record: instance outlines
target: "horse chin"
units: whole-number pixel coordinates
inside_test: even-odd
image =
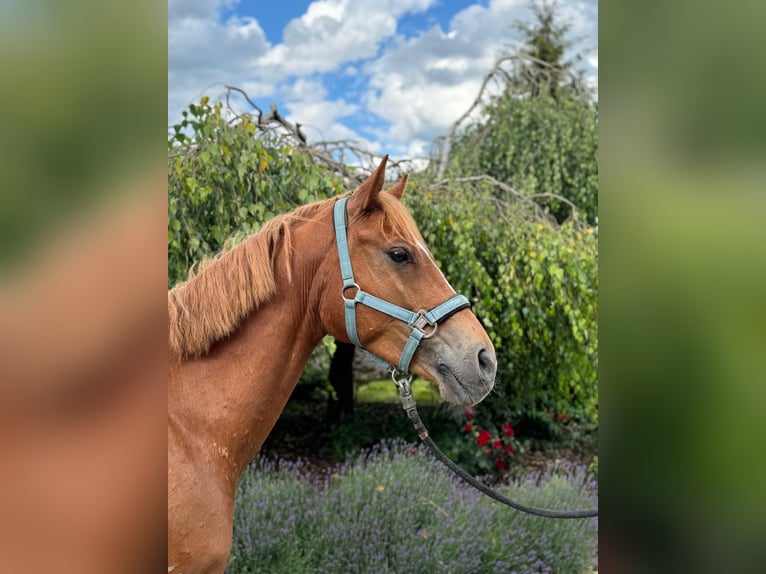
[[[490,381],[467,381],[458,370],[457,372],[444,363],[440,363],[437,367],[438,376],[436,380],[437,384],[442,400],[462,406],[472,406],[482,401],[491,391],[494,385],[494,380]]]

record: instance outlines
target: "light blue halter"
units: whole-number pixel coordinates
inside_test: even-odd
[[[349,338],[355,346],[367,352],[389,368],[392,372],[409,373],[409,367],[414,354],[422,340],[430,338],[436,333],[438,322],[447,318],[459,310],[470,307],[470,302],[465,296],[457,294],[428,311],[421,310],[416,313],[380,299],[362,290],[355,281],[348,247],[347,228],[347,198],[342,198],[335,203],[333,214],[334,224],[343,283],[341,295],[344,301],[346,330]],[[356,304],[362,304],[406,323],[411,327],[410,335],[405,345],[396,368],[364,349],[357,332],[356,317]],[[346,296],[347,290],[357,289],[352,299]]]

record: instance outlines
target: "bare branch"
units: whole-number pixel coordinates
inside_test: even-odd
[[[518,200],[531,206],[534,210],[537,216],[555,223],[555,218],[546,212],[535,200],[543,198],[554,199],[568,205],[571,211],[571,219],[577,222],[577,208],[571,201],[560,195],[552,193],[525,194],[516,190],[515,188],[488,175],[479,175],[477,176],[470,176],[448,179],[443,179],[436,182],[433,187],[442,188],[446,187],[451,183],[485,182],[501,190],[506,194],[508,203]]]
[[[262,110],[253,102],[245,91],[239,88],[230,85],[226,85],[227,92],[226,95],[227,106],[231,111],[230,100],[230,96],[232,91],[238,93],[243,96],[248,103],[258,112],[258,123],[261,124],[261,119],[263,115]]]

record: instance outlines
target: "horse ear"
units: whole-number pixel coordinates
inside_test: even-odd
[[[407,174],[404,174],[400,181],[386,191],[395,197],[400,200],[401,200],[405,189],[408,177]]]
[[[378,196],[383,187],[385,176],[385,171],[388,158],[388,155],[385,155],[376,169],[353,193],[349,201],[349,206],[352,211],[367,211],[373,209],[377,204],[378,200]]]

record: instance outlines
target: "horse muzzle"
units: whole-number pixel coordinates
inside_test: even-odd
[[[427,362],[430,363],[429,376],[437,385],[443,400],[463,406],[471,406],[477,404],[489,394],[494,386],[497,369],[497,363],[494,349],[483,344],[471,345],[458,344],[453,346],[447,345],[436,345]]]

